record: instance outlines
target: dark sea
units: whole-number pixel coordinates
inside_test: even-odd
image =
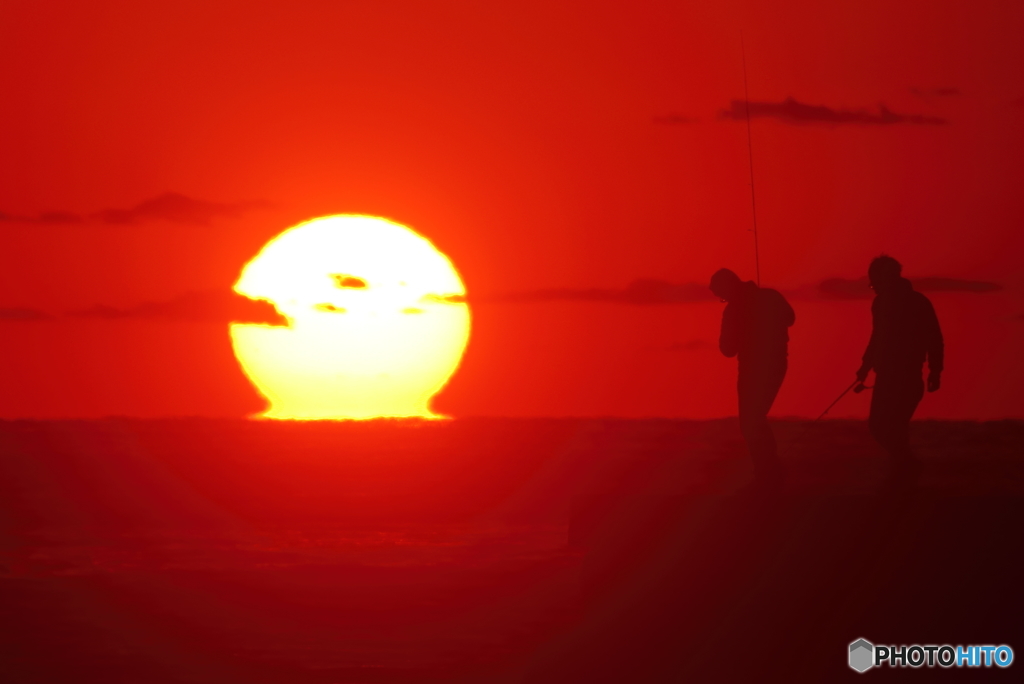
[[[913,478],[896,478],[861,420],[774,421],[788,475],[781,487],[756,487],[736,421],[465,418],[439,421],[296,422],[198,419],[0,422],[0,680],[14,684],[509,683],[768,681],[828,681],[860,675],[848,665],[849,644],[862,638],[875,644],[1008,644],[1024,655],[1024,543],[1024,422],[920,421],[911,426],[922,468]],[[871,676],[906,676],[902,669],[882,665]],[[1012,672],[994,666],[976,670],[1012,680]]]

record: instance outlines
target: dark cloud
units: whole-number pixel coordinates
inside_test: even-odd
[[[33,309],[21,308],[0,308],[0,320],[15,321],[34,321],[52,319],[51,315],[41,311]]]
[[[223,204],[193,199],[177,193],[168,193],[144,202],[130,209],[108,209],[92,215],[97,219],[106,223],[121,224],[132,224],[155,220],[165,220],[171,222],[198,225],[206,225],[218,218],[235,218],[252,209],[258,207],[258,203]]]
[[[231,291],[206,291],[187,293],[172,300],[161,302],[146,302],[133,307],[122,309],[101,305],[68,314],[75,317],[114,320],[137,319],[156,319],[228,323],[232,322],[274,325],[287,325],[287,320],[267,301],[250,299]]]
[[[11,214],[3,212],[0,212],[0,222],[35,222],[37,219]]]
[[[699,120],[695,118],[679,114],[668,114],[654,117],[653,122],[657,124],[673,125],[690,124],[697,123]]]
[[[633,281],[625,289],[614,289],[592,288],[585,289],[559,288],[519,291],[497,294],[478,298],[471,295],[470,302],[520,302],[575,301],[606,302],[637,305],[670,304],[705,301],[713,301],[714,297],[706,284],[689,283],[677,284],[655,279],[639,279]]]
[[[81,216],[70,212],[54,211],[41,213],[38,218],[38,222],[45,223],[82,223],[85,219]]]
[[[558,288],[514,291],[484,295],[470,294],[469,301],[473,304],[548,302],[555,301],[601,302],[632,305],[659,305],[717,301],[706,284],[689,282],[678,284],[656,279],[636,279],[623,289],[585,288]],[[868,286],[868,281],[865,277],[858,279],[829,278],[819,283],[784,291],[786,298],[800,300],[843,299],[870,299],[875,294]],[[923,292],[952,292],[987,293],[1003,289],[999,283],[942,277],[911,279],[916,289]]]
[[[288,320],[268,301],[251,299],[230,291],[205,291],[187,293],[170,300],[158,302],[145,302],[134,307],[122,308],[101,305],[67,313],[69,317],[108,320],[168,320],[225,323],[233,322],[285,326]],[[473,304],[556,302],[600,302],[627,305],[663,305],[717,301],[706,284],[698,283],[673,283],[656,279],[638,279],[621,289],[589,288],[557,288],[515,291],[488,295],[473,295],[468,300]],[[866,277],[858,279],[829,278],[817,284],[784,291],[786,297],[795,300],[868,300],[874,295]],[[1000,283],[943,277],[911,279],[916,290],[923,292],[959,292],[981,294],[1002,290]],[[50,314],[35,309],[13,308],[0,308],[0,320],[17,321],[31,321],[53,319]],[[709,343],[704,340],[696,339],[670,345],[669,351],[693,351],[705,348]],[[446,303],[466,303],[466,295],[426,295],[422,300]],[[321,303],[317,309],[334,313],[345,313],[345,309]],[[410,314],[422,313],[422,309],[411,307],[402,312]]]
[[[776,118],[790,124],[828,124],[832,125],[849,124],[872,125],[906,124],[925,125],[939,125],[948,123],[946,120],[938,117],[916,114],[903,115],[891,111],[884,106],[880,106],[877,113],[864,110],[835,109],[821,105],[807,105],[790,97],[781,102],[749,102],[749,117],[767,117]],[[729,109],[720,111],[719,118],[730,120],[747,120],[747,103],[742,100],[733,100]]]
[[[64,211],[45,211],[34,217],[22,216],[0,213],[0,221],[13,222],[55,224],[97,223],[131,225],[160,220],[176,223],[196,225],[209,225],[212,221],[223,218],[236,218],[247,212],[266,205],[258,202],[227,204],[194,199],[177,193],[166,193],[127,209],[110,208],[89,214],[81,214]]]
[[[715,299],[706,283],[687,283],[677,284],[655,279],[639,279],[631,282],[620,295],[622,302],[632,304],[666,304],[686,302],[712,301]]]
[[[997,283],[985,281],[976,281],[942,277],[928,277],[911,279],[915,289],[922,292],[955,292],[986,293],[1001,290],[1002,286]],[[874,295],[869,286],[867,276],[854,280],[835,278],[827,279],[818,284],[816,288],[818,295],[829,299],[870,299]]]
[[[987,281],[976,281],[942,277],[928,277],[911,279],[917,289],[923,291],[951,291],[984,293],[1002,290],[1003,286],[998,283]]]

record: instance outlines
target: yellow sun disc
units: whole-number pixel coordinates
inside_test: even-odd
[[[463,284],[451,262],[428,240],[408,228],[380,217],[340,215],[314,219],[289,229],[269,242],[244,268],[233,290],[250,298],[270,301],[289,321],[288,327],[233,323],[230,330],[236,356],[250,380],[270,403],[263,417],[289,419],[359,419],[379,417],[439,417],[430,410],[430,400],[456,370],[468,340],[470,318]]]

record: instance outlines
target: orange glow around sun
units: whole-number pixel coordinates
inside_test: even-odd
[[[233,323],[230,330],[235,353],[245,373],[271,404],[262,417],[285,419],[362,419],[378,417],[439,417],[430,410],[429,401],[457,368],[468,340],[470,317],[463,284],[451,262],[430,241],[406,227],[382,218],[356,215],[339,215],[314,219],[287,230],[269,242],[244,268],[233,290],[245,296],[270,301],[289,321],[288,327]]]

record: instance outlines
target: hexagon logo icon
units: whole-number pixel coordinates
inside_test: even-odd
[[[849,646],[849,667],[861,673],[864,672],[873,666],[873,655],[874,645],[862,638],[852,642]]]

